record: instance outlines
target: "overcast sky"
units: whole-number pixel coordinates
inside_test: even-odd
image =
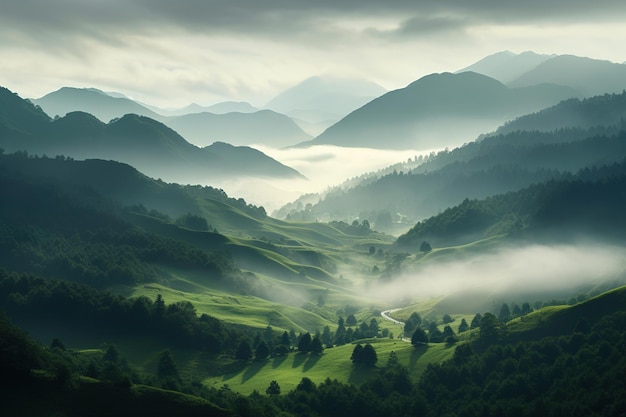
[[[278,93],[310,76],[324,74],[359,76],[376,82],[388,89],[400,88],[426,74],[460,69],[487,55],[503,50],[580,55],[620,62],[626,62],[626,6],[622,0],[514,0],[388,0],[240,0],[0,0],[0,84],[26,97],[39,97],[62,86],[91,87],[120,92],[142,101],[161,106],[183,106],[193,101],[205,105],[226,99],[250,101],[259,107]]]

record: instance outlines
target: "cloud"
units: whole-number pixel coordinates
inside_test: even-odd
[[[582,242],[577,244],[563,245],[532,245],[504,248],[490,253],[469,255],[461,259],[435,261],[423,264],[414,271],[406,273],[390,282],[371,287],[368,292],[388,301],[407,299],[424,299],[450,296],[460,302],[470,304],[470,300],[463,299],[474,297],[484,306],[496,300],[510,300],[519,301],[520,297],[535,297],[526,301],[545,300],[556,295],[563,297],[570,297],[581,288],[588,290],[604,282],[619,280],[624,280],[626,273],[626,257],[622,247],[615,247],[594,242]]]
[[[30,97],[39,96],[65,85],[96,87],[109,91],[116,90],[151,104],[172,106],[185,105],[192,101],[209,104],[225,99],[247,100],[259,105],[285,89],[315,74],[346,72],[375,81],[389,89],[400,88],[430,72],[453,71],[501,49],[536,50],[543,53],[573,53],[623,61],[624,55],[618,56],[624,36],[622,24],[626,10],[618,0],[554,2],[539,1],[509,2],[490,0],[465,1],[403,0],[384,2],[369,0],[330,1],[186,0],[175,2],[163,0],[22,0],[4,2],[0,16],[0,84],[18,91],[23,84],[28,90],[17,92]],[[573,25],[590,24],[597,21],[605,24],[563,32],[558,31],[563,24]],[[30,80],[22,80],[26,73]]]

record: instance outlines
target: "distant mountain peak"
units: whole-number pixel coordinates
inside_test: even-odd
[[[507,50],[495,53],[484,58],[471,65],[457,71],[456,73],[461,73],[471,71],[483,74],[500,81],[506,84],[534,68],[541,63],[554,57],[556,55],[550,55],[538,54],[531,51],[527,51],[517,54]]]

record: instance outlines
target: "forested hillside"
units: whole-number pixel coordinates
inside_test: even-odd
[[[569,179],[536,184],[519,191],[496,195],[480,200],[465,200],[459,205],[447,209],[440,214],[419,222],[405,234],[398,238],[397,243],[400,248],[417,250],[422,241],[426,241],[439,247],[462,244],[492,236],[503,234],[510,234],[520,237],[546,238],[555,241],[566,242],[577,237],[617,240],[624,239],[621,232],[626,226],[622,214],[626,208],[626,161],[601,168],[586,169]]]
[[[626,155],[626,142],[622,126],[622,119],[626,113],[625,94],[613,94],[580,101],[567,101],[534,116],[526,116],[504,126],[501,133],[497,132],[455,149],[442,151],[423,160],[420,164],[407,171],[397,171],[381,176],[377,179],[367,178],[360,183],[350,187],[330,189],[318,202],[305,208],[293,207],[280,213],[293,219],[304,218],[311,220],[316,218],[349,220],[356,218],[370,220],[375,228],[382,230],[404,230],[419,220],[432,216],[467,199],[482,199],[492,195],[521,189],[534,183],[566,179],[580,170],[621,162]],[[552,130],[543,127],[545,116],[555,121]]]

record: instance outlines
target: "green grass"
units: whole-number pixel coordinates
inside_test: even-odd
[[[277,380],[283,392],[294,389],[303,377],[307,377],[317,384],[321,383],[327,378],[336,379],[344,383],[359,384],[376,374],[379,368],[385,365],[391,352],[396,352],[399,362],[408,368],[411,375],[416,381],[429,363],[439,363],[448,359],[452,356],[455,346],[447,346],[443,344],[433,344],[416,348],[406,342],[388,339],[370,339],[361,343],[370,342],[377,352],[378,360],[377,367],[364,367],[354,366],[349,359],[356,344],[351,344],[325,349],[322,355],[294,353],[262,361],[245,363],[233,362],[218,369],[221,373],[209,376],[202,381],[205,385],[218,388],[226,385],[233,390],[246,394],[250,394],[255,390],[264,393],[271,380]]]

